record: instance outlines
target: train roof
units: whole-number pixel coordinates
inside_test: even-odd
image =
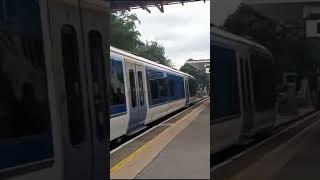
[[[193,76],[178,70],[161,64],[155,62],[142,57],[137,55],[135,55],[130,52],[123,50],[120,49],[115,47],[110,46],[110,52],[114,52],[122,55],[125,56],[129,57],[135,60],[139,61],[156,66],[168,70],[178,73],[194,78]]]
[[[241,43],[258,48],[263,50],[267,52],[271,55],[271,52],[264,46],[254,41],[250,40],[249,40],[238,35],[236,35],[234,34],[221,29],[220,28],[215,26],[211,26],[211,34],[214,34],[223,38],[227,39]]]

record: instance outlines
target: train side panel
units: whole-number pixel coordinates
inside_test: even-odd
[[[152,122],[168,114],[184,107],[186,102],[185,97],[186,97],[183,76],[184,75],[173,72],[167,71],[163,69],[152,66],[146,66],[146,78],[148,90],[148,111],[146,120],[145,124]],[[169,91],[165,90],[169,88]]]

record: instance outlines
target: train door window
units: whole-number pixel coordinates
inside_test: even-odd
[[[2,172],[10,174],[16,174],[16,171],[27,172],[31,169],[47,168],[53,161],[53,152],[50,115],[48,96],[47,79],[45,57],[43,49],[43,43],[40,16],[40,9],[38,1],[28,0],[23,1],[15,1],[11,4],[9,9],[16,12],[18,19],[32,23],[34,26],[23,26],[21,21],[16,21],[9,24],[4,23],[0,23],[0,80],[1,84],[0,93],[0,175],[2,178]],[[37,46],[29,46],[25,43],[22,43],[26,39]],[[24,12],[17,11],[20,7],[24,7]],[[30,13],[34,16],[25,16]],[[37,61],[32,60],[37,59]]]
[[[140,71],[138,71],[138,79],[139,91],[139,95],[140,99],[139,97],[140,102],[140,106],[143,106],[144,104],[144,90],[143,81],[142,72]]]
[[[273,70],[272,61],[269,59],[263,56],[264,55],[253,54],[251,57],[252,77],[253,83],[252,81],[253,87],[254,100],[255,106],[255,110],[259,112],[267,110],[273,108],[273,97],[274,91]]]
[[[85,124],[83,112],[83,98],[81,90],[80,65],[78,53],[78,48],[77,35],[75,30],[72,26],[68,25],[63,25],[61,32],[62,52],[64,73],[65,81],[65,85],[67,97],[68,121],[71,145],[75,145],[79,144],[84,141],[85,133]]]
[[[89,46],[91,62],[91,67],[93,86],[94,99],[96,122],[97,131],[97,135],[98,139],[103,140],[106,138],[106,134],[105,113],[105,102],[106,94],[105,96],[106,88],[105,90],[106,85],[104,57],[103,52],[102,43],[102,39],[101,34],[97,31],[91,31],[89,34]]]
[[[120,61],[111,59],[110,61],[111,63],[111,97],[110,95],[111,101],[111,115],[113,115],[126,112],[126,104],[125,89],[124,82],[123,63]]]
[[[130,84],[131,98],[131,105],[132,107],[136,107],[137,103],[136,90],[135,81],[135,77],[133,69],[130,69],[129,72],[129,80]]]

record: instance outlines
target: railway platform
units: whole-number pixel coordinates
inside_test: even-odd
[[[320,179],[320,174],[319,170],[320,164],[320,158],[319,154],[320,150],[320,111],[316,111],[311,113],[298,121],[297,121],[273,136],[267,139],[256,146],[250,149],[226,163],[215,169],[215,170],[210,173],[214,180],[222,180],[226,179],[235,180],[248,179],[271,180],[284,180],[288,179],[292,180],[305,179],[311,180],[316,179]]]
[[[209,98],[201,102],[174,116],[145,132],[128,142],[111,151],[110,156],[110,178],[113,179],[188,179],[210,179],[210,103]]]

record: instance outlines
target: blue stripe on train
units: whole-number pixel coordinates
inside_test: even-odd
[[[112,105],[111,108],[111,115],[121,113],[126,112],[126,106],[122,104],[118,105]]]

